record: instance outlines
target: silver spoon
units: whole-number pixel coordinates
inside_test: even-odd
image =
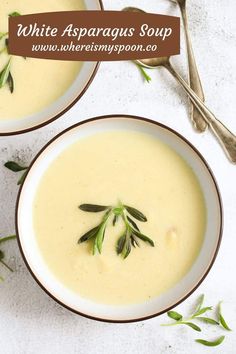
[[[204,99],[205,100],[201,82],[196,63],[195,59],[192,45],[189,31],[186,7],[186,0],[170,0],[173,2],[177,3],[180,9],[183,21],[185,33],[186,42],[188,58],[189,72],[189,80],[190,86],[193,90],[204,103]],[[205,131],[208,126],[206,122],[202,117],[198,110],[192,105],[191,110],[191,118],[194,126],[197,131],[201,132]]]
[[[202,87],[195,60],[193,50],[191,43],[188,27],[186,8],[186,0],[170,0],[173,2],[177,2],[180,8],[182,14],[185,31],[186,37],[187,48],[188,56],[189,70],[190,86],[203,102],[205,100],[204,95]],[[192,106],[191,119],[196,130],[200,132],[204,132],[208,126],[208,123],[204,119],[201,114],[193,104]],[[124,11],[142,13],[146,12],[136,7],[127,7],[122,10]]]
[[[164,57],[160,58],[146,59],[141,60],[137,60],[137,62],[144,67],[148,68],[152,68],[162,66],[166,68],[182,86],[185,91],[188,95],[192,102],[198,110],[202,116],[209,125],[216,138],[217,138],[227,156],[232,163],[236,163],[236,137],[224,124],[220,122],[201,100],[185,81],[176,71],[171,64],[168,57]]]
[[[169,57],[162,57],[160,58],[154,58],[150,59],[136,60],[136,62],[144,67],[149,68],[155,68],[161,66],[165,67],[174,77],[181,85],[185,91],[188,95],[194,105],[205,120],[209,125],[211,129],[218,141],[221,145],[228,158],[232,163],[236,163],[236,137],[224,124],[220,122],[201,100],[191,88],[185,81],[176,71],[173,67],[170,62]],[[124,9],[124,11],[141,12],[145,12],[136,8],[130,7]]]

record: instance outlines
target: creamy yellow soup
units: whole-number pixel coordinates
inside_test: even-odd
[[[191,268],[200,250],[204,236],[206,217],[204,198],[198,180],[190,167],[174,150],[152,136],[137,132],[119,131],[110,131],[96,134],[80,140],[62,152],[43,175],[36,193],[33,210],[34,226],[40,251],[51,272],[68,288],[83,297],[91,299],[98,303],[115,304],[139,303],[160,295],[178,283]],[[155,242],[155,248],[140,240],[140,247],[133,248],[126,260],[116,254],[116,243],[123,230],[122,219],[114,227],[110,221],[107,228],[101,254],[92,255],[92,242],[77,244],[78,239],[87,231],[100,223],[104,213],[91,213],[80,210],[78,206],[84,203],[108,205],[116,205],[118,201],[136,208],[143,212],[147,218],[147,222],[136,221],[142,232]]]
[[[11,71],[14,81],[14,92],[11,93],[7,84],[0,89],[0,120],[22,118],[41,111],[63,95],[73,82],[78,74],[82,64],[78,62],[48,60],[18,57],[14,56],[11,61]],[[17,11],[21,14],[61,11],[80,10],[85,9],[83,0],[40,0],[36,1],[28,0],[0,0],[0,32],[4,33],[8,31],[8,15],[13,12]],[[0,53],[0,73],[8,62],[9,58],[6,52]],[[0,42],[0,51],[3,49],[6,36]]]

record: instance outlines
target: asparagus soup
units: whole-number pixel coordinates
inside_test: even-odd
[[[165,292],[179,282],[191,268],[199,253],[203,240],[206,222],[206,214],[204,198],[198,179],[187,163],[171,148],[153,136],[144,133],[124,130],[101,132],[79,140],[64,150],[51,164],[42,177],[37,188],[33,209],[34,228],[39,249],[49,269],[64,286],[83,297],[99,303],[122,305],[147,301]]]
[[[8,32],[8,19],[9,15],[21,15],[33,13],[38,13],[60,11],[81,10],[85,9],[84,4],[82,0],[42,0],[38,1],[24,0],[13,0],[9,1],[3,0],[0,3],[0,76],[6,69],[10,69],[10,76],[3,86],[0,83],[0,120],[23,118],[41,111],[54,102],[64,94],[74,81],[80,70],[82,64],[78,62],[36,59],[13,56],[9,55],[7,50]]]

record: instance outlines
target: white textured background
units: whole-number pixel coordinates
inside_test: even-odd
[[[28,134],[12,137],[0,138],[0,165],[9,159],[18,158],[27,165],[46,142],[63,129],[81,120],[98,115],[116,113],[134,114],[155,119],[177,130],[190,140],[206,158],[217,178],[222,194],[225,213],[225,225],[222,245],[214,267],[202,285],[178,310],[188,314],[199,294],[205,293],[208,305],[216,304],[220,299],[224,299],[224,313],[232,328],[236,329],[236,279],[235,275],[236,263],[235,251],[236,247],[236,166],[230,165],[210,132],[200,135],[194,133],[188,118],[187,98],[181,89],[164,69],[151,72],[152,81],[149,85],[143,82],[137,69],[130,62],[118,62],[114,63],[102,63],[92,85],[80,101],[63,117],[46,127]],[[83,318],[69,312],[58,305],[43,292],[31,277],[23,262],[15,241],[6,245],[8,261],[15,270],[14,274],[9,274],[0,267],[0,273],[8,278],[0,286],[0,354],[72,354],[76,353],[95,354],[145,353],[149,354],[208,353],[208,352],[230,354],[236,353],[236,339],[235,332],[227,333],[225,342],[218,348],[207,348],[193,342],[195,338],[202,337],[210,339],[225,333],[225,331],[204,325],[205,332],[200,335],[188,328],[162,328],[159,324],[167,321],[166,315],[142,323],[121,325],[100,323]],[[235,0],[188,0],[188,6],[193,44],[207,99],[207,105],[236,133],[236,4]],[[14,210],[17,191],[16,181],[18,176],[1,167],[0,172],[0,236],[14,232]],[[138,0],[134,1],[120,0],[104,0],[105,9],[119,9],[129,5],[138,6],[147,11],[169,14],[178,14],[177,7],[168,0]],[[185,48],[183,44],[181,57],[173,58],[173,64],[186,76]]]

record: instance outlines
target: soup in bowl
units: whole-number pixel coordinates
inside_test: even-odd
[[[9,1],[1,0],[0,6],[0,77],[9,64],[10,75],[4,85],[0,85],[0,135],[7,135],[24,132],[41,126],[57,118],[73,105],[82,95],[86,90],[95,75],[98,64],[95,62],[84,62],[53,60],[27,58],[16,56],[9,56],[7,48],[8,44],[8,20],[9,16],[58,11],[101,10],[102,5],[100,0],[66,0],[50,1],[46,0],[36,1],[24,0],[20,1],[14,0]]]
[[[71,310],[88,317],[107,321],[122,322],[142,320],[163,313],[185,299],[202,281],[211,267],[216,256],[220,242],[222,227],[222,210],[219,192],[214,178],[207,164],[198,151],[178,133],[156,122],[141,118],[129,116],[110,116],[96,118],[75,125],[57,136],[40,152],[31,165],[20,191],[17,206],[17,230],[19,243],[24,258],[31,272],[40,285],[56,300]]]

